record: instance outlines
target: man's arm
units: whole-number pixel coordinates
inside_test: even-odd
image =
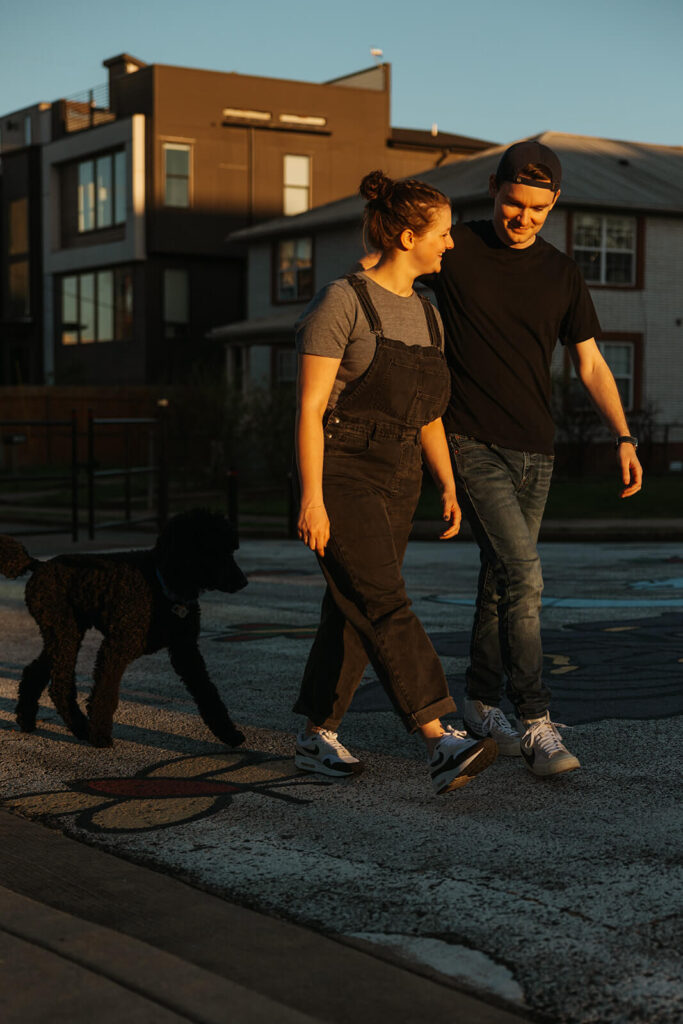
[[[597,345],[595,339],[591,338],[583,342],[566,346],[568,350],[578,377],[585,388],[597,410],[615,437],[626,436],[630,433],[617,386],[612,373]],[[633,445],[623,442],[617,449],[617,460],[620,467],[624,488],[621,493],[621,497],[630,497],[642,488],[642,468]]]

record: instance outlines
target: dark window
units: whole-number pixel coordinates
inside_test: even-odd
[[[131,340],[133,334],[133,300],[132,273],[129,268],[122,267],[61,277],[61,344],[66,345],[85,344],[100,342]]]
[[[12,320],[23,319],[30,316],[30,281],[29,248],[29,215],[28,198],[22,197],[9,202],[8,207],[8,319]]]
[[[597,345],[611,370],[618,388],[623,407],[626,412],[633,411],[635,404],[635,377],[636,347],[635,342],[617,339],[608,341],[598,340]],[[592,408],[592,404],[586,391],[579,383],[573,363],[570,367],[571,390],[574,407],[584,409]]]
[[[579,213],[573,216],[573,257],[581,269],[587,283],[609,285],[633,285],[636,280],[636,252],[637,232],[636,217]]]
[[[29,266],[28,260],[18,260],[9,263],[9,319],[13,320],[27,318],[30,314],[30,299]]]
[[[299,238],[279,242],[276,250],[277,254],[276,279],[276,299],[280,302],[292,302],[310,299],[313,295],[312,238]]]
[[[183,269],[164,269],[163,296],[164,332],[166,338],[188,337],[189,313],[189,281],[188,272]]]
[[[164,159],[164,201],[166,206],[185,208],[190,206],[190,165],[191,147],[187,144],[163,143]]]

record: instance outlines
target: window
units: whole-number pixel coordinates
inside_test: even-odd
[[[8,318],[12,320],[23,319],[30,316],[30,270],[28,257],[30,244],[29,237],[29,209],[27,196],[10,201],[8,205],[8,281],[9,287]]]
[[[638,357],[637,349],[638,341],[621,340],[618,336],[613,340],[598,340],[597,344],[614,376],[625,412],[633,411],[638,400],[636,384],[636,361]],[[579,383],[574,366],[570,362],[569,367],[570,384],[573,408],[581,410],[592,409],[592,404],[585,389]]]
[[[283,211],[285,215],[295,215],[310,209],[310,157],[298,155],[285,155],[283,165]]]
[[[9,247],[8,251],[10,256],[25,255],[29,252],[28,203],[27,196],[9,202]]]
[[[185,144],[165,143],[163,147],[164,157],[164,172],[165,206],[185,208],[190,206],[190,165],[191,147]]]
[[[298,364],[296,351],[292,348],[278,348],[275,353],[275,381],[279,384],[296,382],[297,377],[297,372]]]
[[[30,298],[29,265],[28,260],[10,262],[9,267],[9,320],[24,319],[30,315]]]
[[[277,245],[277,267],[276,300],[280,302],[292,302],[310,299],[313,295],[312,242],[311,238],[301,238],[282,241]]]
[[[631,411],[634,407],[634,346],[633,342],[609,341],[597,341],[598,346],[613,373],[625,411]]]
[[[187,327],[189,323],[189,285],[188,272],[183,269],[164,269],[163,302],[164,332],[166,338],[182,337],[187,335]]]
[[[83,161],[78,164],[78,232],[83,233],[124,223],[126,218],[126,175],[125,152],[120,151]]]
[[[63,345],[71,345],[132,339],[133,333],[133,304],[132,271],[127,268],[118,268],[61,277],[61,341]]]
[[[616,215],[575,214],[573,220],[573,255],[588,284],[631,285],[636,284],[636,218]]]

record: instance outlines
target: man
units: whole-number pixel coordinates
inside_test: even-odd
[[[540,619],[542,579],[537,540],[552,473],[554,428],[550,410],[552,353],[558,338],[567,348],[579,378],[614,437],[625,498],[641,488],[642,470],[636,455],[637,440],[631,436],[614,379],[595,341],[600,326],[588,290],[576,264],[538,235],[560,194],[561,164],[554,152],[536,141],[516,143],[505,152],[488,186],[494,204],[492,220],[457,224],[453,230],[454,248],[444,254],[441,274],[431,280],[445,327],[446,353],[452,377],[452,395],[444,421],[454,464],[458,497],[480,547],[481,564],[463,714],[467,730],[477,738],[493,737],[503,754],[522,756],[536,775],[551,776],[580,767],[578,759],[566,749],[548,711],[550,693],[543,682]],[[518,720],[514,729],[499,706],[504,680]]]

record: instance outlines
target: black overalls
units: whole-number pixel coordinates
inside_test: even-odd
[[[321,621],[306,666],[295,710],[319,726],[337,730],[369,660],[409,732],[455,709],[439,659],[417,616],[412,612],[400,570],[420,492],[422,475],[420,428],[440,416],[446,407],[451,387],[434,310],[428,300],[422,299],[432,345],[409,345],[383,336],[381,322],[362,279],[352,274],[346,278],[353,287],[378,345],[368,370],[349,392],[344,391],[324,423],[323,498],[332,531],[324,556],[319,560],[328,585],[322,606]]]

